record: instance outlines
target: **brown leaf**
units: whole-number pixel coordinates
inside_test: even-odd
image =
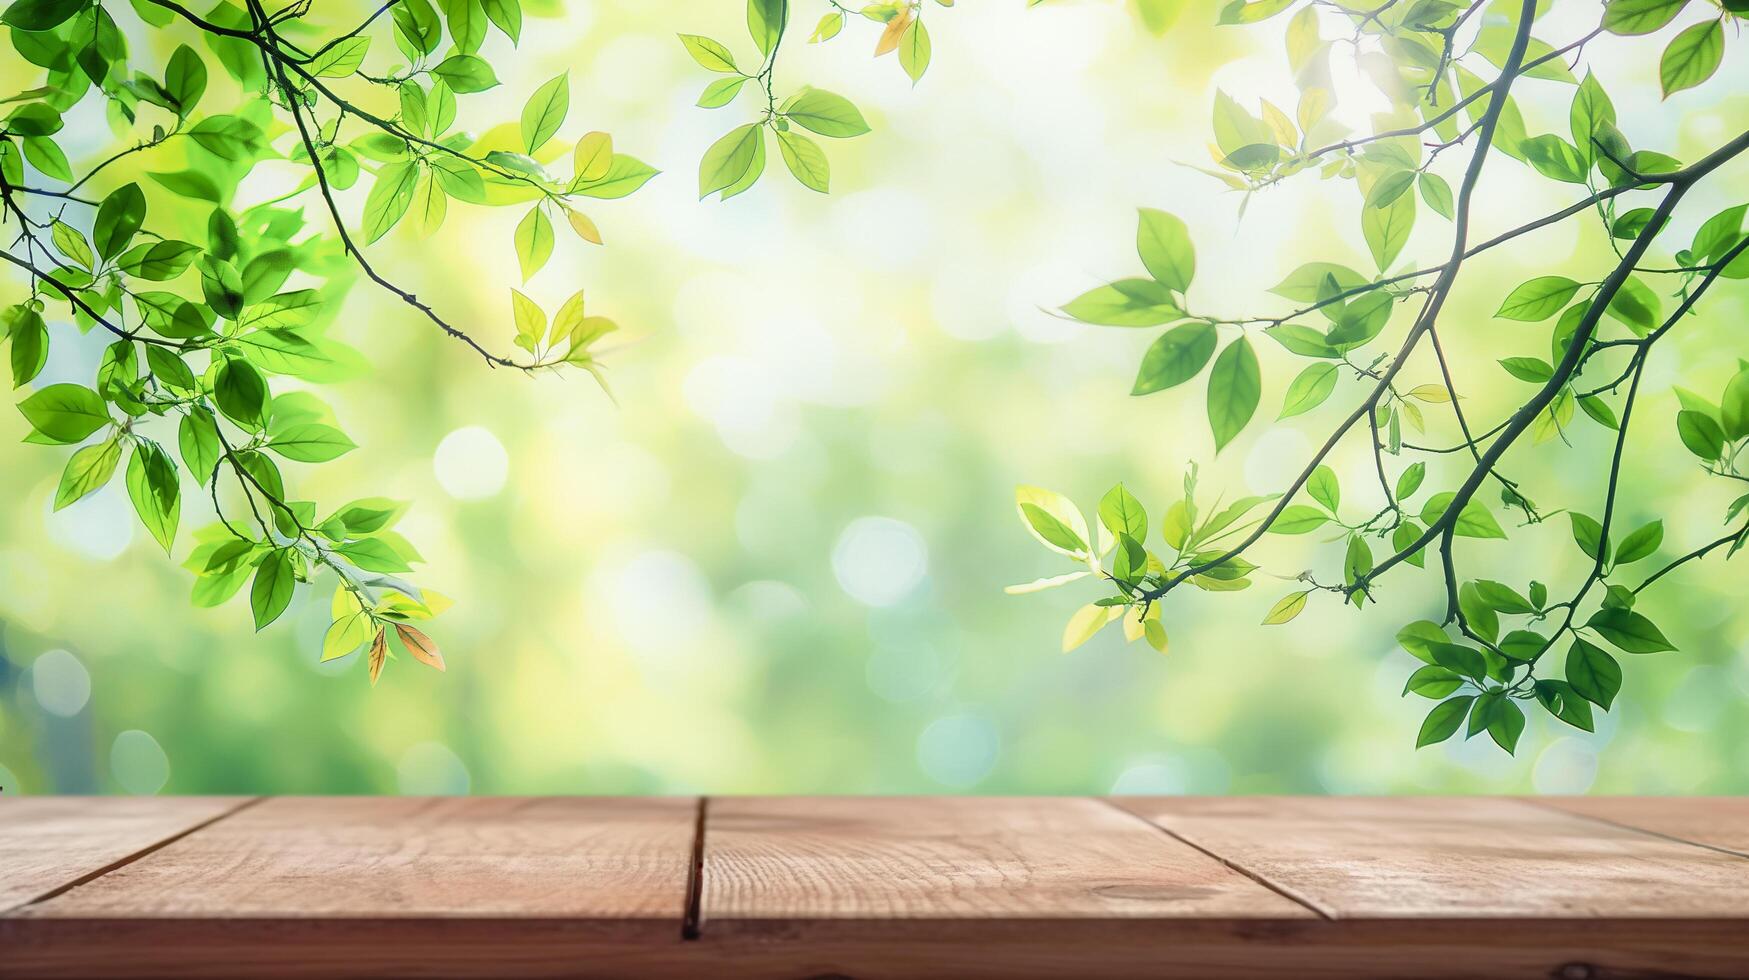
[[[380,676],[387,654],[386,629],[379,627],[372,642],[369,652],[369,670],[370,682],[374,688]]]
[[[877,57],[895,51],[903,34],[912,21],[912,15],[909,9],[905,9],[888,21],[878,41],[873,55]]]
[[[421,631],[406,625],[396,624],[395,629],[402,642],[415,659],[442,672],[446,670],[445,663],[437,644]]]

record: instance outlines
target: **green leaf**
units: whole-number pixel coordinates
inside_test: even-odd
[[[1620,287],[1610,301],[1606,309],[1607,313],[1628,326],[1638,335],[1645,336],[1657,326],[1660,317],[1661,304],[1657,294],[1638,278],[1630,276]]]
[[[788,9],[788,0],[748,0],[746,16],[749,33],[762,55],[769,55],[776,46],[787,23]]]
[[[1499,582],[1490,580],[1478,580],[1473,583],[1478,595],[1490,608],[1499,612],[1511,614],[1529,614],[1537,611],[1530,601],[1509,586]]]
[[[1419,668],[1411,675],[1406,683],[1403,694],[1413,693],[1431,699],[1441,699],[1459,689],[1463,684],[1463,678],[1449,669],[1435,665],[1426,665]]]
[[[1526,722],[1524,714],[1514,699],[1502,696],[1496,699],[1490,707],[1487,720],[1487,731],[1495,743],[1510,754],[1514,752]]]
[[[1321,363],[1308,366],[1291,382],[1284,397],[1284,403],[1278,420],[1296,416],[1311,410],[1324,402],[1333,391],[1337,380],[1338,371],[1335,365]]]
[[[374,242],[388,232],[403,217],[412,201],[417,187],[419,172],[415,161],[385,164],[379,171],[366,200],[363,221],[366,244]]]
[[[189,135],[200,146],[221,159],[231,161],[242,161],[250,159],[263,143],[264,135],[258,126],[238,116],[220,115],[206,118],[192,128]]]
[[[796,130],[781,130],[776,133],[779,149],[786,166],[798,182],[811,189],[823,193],[829,192],[829,164],[824,152],[816,142]]]
[[[260,630],[277,619],[289,605],[295,586],[294,569],[291,550],[282,548],[270,553],[257,568],[251,590],[250,601],[256,631]]]
[[[1401,629],[1396,635],[1397,642],[1410,654],[1429,664],[1437,663],[1432,652],[1435,645],[1449,643],[1449,638],[1444,629],[1437,624],[1426,620],[1421,620],[1409,624]]]
[[[127,467],[126,482],[129,495],[143,524],[168,555],[171,549],[180,514],[179,477],[175,464],[164,450],[154,442],[142,439],[131,456]]]
[[[1448,220],[1453,218],[1455,211],[1453,194],[1448,182],[1437,174],[1423,172],[1419,179],[1419,188],[1423,201],[1436,213]]]
[[[732,53],[722,44],[707,37],[683,33],[678,35],[688,53],[696,63],[710,71],[722,73],[734,73],[738,72]]]
[[[1155,209],[1141,208],[1137,231],[1137,250],[1146,269],[1155,280],[1165,286],[1181,293],[1188,290],[1195,272],[1195,256],[1186,225],[1177,216]]]
[[[357,35],[340,40],[326,50],[316,55],[304,69],[319,77],[343,77],[351,75],[359,69],[370,45],[370,38],[365,35]]]
[[[40,32],[50,31],[72,17],[88,5],[82,0],[16,0],[0,16],[0,22],[19,31]]]
[[[923,21],[920,17],[912,20],[899,41],[897,52],[900,65],[915,86],[926,71],[931,59],[931,42]]]
[[[39,171],[55,179],[71,183],[74,179],[71,165],[65,154],[51,137],[44,136],[28,136],[21,140],[24,155]]]
[[[1454,533],[1459,536],[1479,538],[1506,538],[1505,534],[1496,520],[1483,504],[1473,498],[1466,502],[1454,523]],[[1432,525],[1441,519],[1456,495],[1452,492],[1443,492],[1432,497],[1424,504],[1420,517],[1425,524]]]
[[[204,483],[212,477],[216,465],[222,453],[222,446],[219,440],[215,420],[210,412],[199,406],[193,406],[179,423],[178,442],[181,455],[185,465],[196,480]]]
[[[1570,130],[1575,145],[1589,168],[1598,157],[1594,139],[1605,131],[1605,127],[1613,127],[1616,120],[1616,112],[1612,101],[1589,70],[1575,93],[1569,114]]]
[[[1429,642],[1427,646],[1428,655],[1434,663],[1479,682],[1487,677],[1487,663],[1482,654],[1473,648],[1447,642]]]
[[[1495,315],[1500,318],[1532,322],[1544,320],[1560,311],[1578,290],[1580,284],[1573,280],[1560,276],[1544,276],[1527,281],[1516,288],[1508,295]]]
[[[1336,514],[1339,508],[1341,496],[1339,481],[1333,470],[1325,465],[1320,465],[1313,471],[1306,484],[1307,493],[1332,514]]]
[[[99,206],[93,228],[93,240],[99,256],[104,259],[113,258],[125,249],[142,224],[146,209],[144,195],[136,184],[129,183],[110,193]]]
[[[1569,683],[1557,680],[1537,681],[1534,689],[1538,700],[1552,714],[1566,723],[1587,732],[1596,731],[1590,703],[1577,693]]]
[[[1623,35],[1637,35],[1655,32],[1673,20],[1687,4],[1688,0],[1609,0],[1605,9],[1603,26],[1612,33]]]
[[[525,151],[531,155],[551,138],[561,126],[568,112],[569,101],[568,72],[551,79],[535,91],[523,108],[520,120],[520,130]]]
[[[1629,609],[1605,607],[1594,614],[1586,625],[1596,631],[1615,646],[1628,653],[1643,654],[1662,652],[1675,649],[1656,626],[1644,616]]]
[[[118,439],[112,438],[103,442],[83,447],[72,455],[63,471],[54,501],[54,510],[58,511],[102,487],[112,477],[120,458],[122,448]]]
[[[1723,391],[1720,402],[1720,426],[1725,437],[1735,441],[1749,435],[1749,369],[1743,369],[1733,376]]]
[[[1311,506],[1295,504],[1284,508],[1280,515],[1271,523],[1268,530],[1272,533],[1283,534],[1302,534],[1311,532],[1321,527],[1332,519],[1327,513]]]
[[[659,172],[637,158],[622,154],[614,153],[606,175],[598,179],[579,182],[572,185],[572,192],[586,196],[601,199],[615,199],[624,197],[635,191]]]
[[[1525,157],[1538,172],[1551,179],[1564,182],[1582,184],[1586,182],[1589,166],[1586,158],[1578,149],[1556,134],[1544,134],[1521,141],[1519,147]]]
[[[1413,495],[1420,487],[1424,481],[1426,469],[1425,464],[1421,462],[1416,462],[1407,467],[1399,477],[1395,489],[1395,496],[1400,501]]]
[[[405,572],[411,568],[408,562],[381,538],[366,538],[340,545],[335,550],[360,568],[369,571],[385,573]]]
[[[112,422],[104,401],[95,391],[75,384],[63,383],[43,388],[19,403],[19,409],[37,432],[53,442],[65,444],[77,443]]]
[[[1299,615],[1306,605],[1309,589],[1288,594],[1278,601],[1268,612],[1262,621],[1262,625],[1274,625],[1287,623]]]
[[[1605,651],[1583,639],[1576,637],[1570,647],[1566,661],[1565,670],[1567,682],[1578,695],[1608,711],[1622,684],[1622,671],[1615,659]]]
[[[522,13],[519,0],[484,0],[483,7],[487,16],[514,44],[519,42],[522,19]]]
[[[1434,707],[1425,718],[1417,737],[1416,748],[1444,741],[1457,732],[1475,699],[1473,695],[1464,695],[1444,701]]]
[[[356,444],[341,431],[328,425],[317,423],[305,423],[292,426],[274,436],[267,448],[284,457],[295,461],[315,463],[325,462],[337,458],[355,448]]]
[[[514,236],[514,243],[524,284],[543,267],[550,257],[554,244],[554,234],[552,226],[543,209],[537,203],[517,226]]]
[[[1037,487],[1021,486],[1016,489],[1016,504],[1023,523],[1037,539],[1051,549],[1072,557],[1084,557],[1091,549],[1089,544],[1090,536],[1084,519],[1078,509],[1063,495]]]
[[[1499,363],[1514,377],[1527,382],[1539,384],[1545,382],[1553,376],[1554,370],[1552,365],[1540,358],[1520,356],[1501,359]]]
[[[1363,236],[1378,268],[1382,271],[1394,262],[1409,238],[1415,219],[1415,198],[1406,194],[1398,197],[1386,207],[1363,209],[1361,217]]]
[[[742,75],[714,80],[707,86],[696,104],[702,108],[717,108],[728,104],[734,99],[748,79]]]
[[[445,14],[451,36],[457,49],[470,54],[477,52],[483,43],[486,30],[483,8],[478,0],[439,0]]]
[[[869,127],[861,114],[853,104],[843,97],[821,89],[809,88],[788,102],[782,114],[791,121],[819,135],[837,138],[848,138],[868,133]]]
[[[431,73],[447,84],[452,91],[459,94],[477,93],[494,87],[500,83],[489,63],[474,54],[453,54],[431,69]]]
[[[1653,520],[1632,532],[1622,540],[1616,551],[1615,564],[1619,566],[1641,560],[1654,554],[1663,541],[1664,528],[1661,520]]]
[[[1596,520],[1575,511],[1569,513],[1571,529],[1575,541],[1584,553],[1595,561],[1601,560],[1608,545],[1602,541],[1602,527]]]
[[[91,247],[82,233],[57,218],[51,225],[51,239],[58,250],[77,265],[89,271],[95,269],[96,263]]]
[[[138,278],[155,281],[162,281],[174,278],[186,270],[200,252],[199,246],[187,242],[172,240],[160,240],[139,245],[124,252],[117,260],[117,266],[123,271]]]
[[[1689,27],[1677,35],[1663,53],[1660,63],[1659,74],[1664,97],[1668,97],[1676,92],[1696,86],[1710,78],[1717,70],[1721,62],[1724,45],[1724,33],[1721,21],[1714,19]]]
[[[1151,345],[1145,354],[1131,394],[1144,395],[1178,385],[1198,375],[1213,355],[1217,341],[1217,330],[1212,324],[1197,322],[1182,325],[1165,332]]]
[[[1081,322],[1112,326],[1151,326],[1182,320],[1184,314],[1166,287],[1150,279],[1133,278],[1120,280],[1090,290],[1063,305],[1062,313]]]
[[[214,400],[224,415],[245,428],[257,431],[264,426],[269,392],[265,379],[253,365],[239,358],[227,358],[222,361],[214,377]]]
[[[733,186],[747,174],[761,145],[763,126],[755,123],[737,127],[715,142],[707,151],[701,161],[699,175],[699,193],[700,199]]]
[[[1218,451],[1233,440],[1251,419],[1260,400],[1261,392],[1260,367],[1255,353],[1246,337],[1241,336],[1226,347],[1216,359],[1210,374],[1207,398],[1208,415]]]
[[[10,364],[15,388],[24,385],[37,377],[45,366],[49,347],[49,337],[43,317],[33,310],[27,309],[18,315],[11,328]]]
[[[1112,534],[1124,533],[1139,541],[1145,540],[1148,528],[1148,518],[1141,502],[1122,485],[1118,484],[1110,489],[1102,499],[1098,507],[1099,518]]]
[[[1715,461],[1723,454],[1725,438],[1722,428],[1711,416],[1699,411],[1686,409],[1678,412],[1677,419],[1678,434],[1684,445],[1696,456],[1708,462]]]

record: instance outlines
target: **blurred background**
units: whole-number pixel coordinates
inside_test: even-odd
[[[1256,625],[1287,584],[1232,594],[1174,593],[1165,657],[1110,630],[1070,655],[1058,653],[1063,623],[1091,589],[1007,597],[1002,586],[1071,569],[1024,533],[1011,502],[1017,482],[1068,492],[1089,512],[1107,487],[1123,479],[1156,514],[1175,498],[1186,460],[1204,460],[1203,487],[1234,495],[1278,490],[1355,395],[1351,387],[1292,423],[1268,424],[1298,363],[1264,342],[1265,401],[1249,431],[1215,458],[1199,383],[1137,400],[1126,393],[1152,331],[1081,327],[1041,312],[1104,280],[1135,274],[1134,207],[1162,207],[1188,219],[1198,246],[1197,307],[1238,315],[1285,309],[1266,289],[1303,261],[1332,258],[1368,270],[1352,183],[1298,178],[1249,202],[1183,164],[1205,165],[1213,90],[1293,105],[1279,22],[1222,29],[1198,2],[1158,37],[1123,3],[976,0],[926,9],[935,62],[915,89],[891,57],[871,60],[876,27],[854,21],[829,45],[801,43],[825,5],[799,0],[778,72],[780,90],[811,83],[852,97],[875,132],[831,145],[832,195],[803,190],[772,160],[759,187],[724,204],[694,199],[702,150],[753,110],[693,108],[710,76],[690,62],[674,33],[710,34],[751,60],[739,1],[552,0],[514,55],[496,32],[486,43],[505,85],[462,101],[464,127],[515,118],[528,92],[568,68],[573,106],[561,139],[596,128],[665,172],[633,197],[593,207],[605,249],[562,235],[553,261],[523,289],[550,310],[579,286],[627,335],[609,361],[617,408],[581,372],[535,380],[491,369],[365,284],[354,288],[336,333],[368,354],[373,370],[326,392],[361,450],[323,467],[286,467],[302,494],[331,502],[380,493],[414,502],[401,527],[428,558],[417,580],[457,599],[435,626],[448,674],[398,659],[373,691],[358,657],[318,666],[329,588],[320,587],[258,636],[241,598],[213,611],[189,606],[190,579],[139,528],[120,481],[74,507],[50,513],[65,450],[19,445],[27,426],[14,410],[0,419],[0,781],[7,792],[814,793],[1701,792],[1749,792],[1749,565],[1711,558],[1649,592],[1644,600],[1682,652],[1626,658],[1623,695],[1590,735],[1533,717],[1515,759],[1483,740],[1412,750],[1425,700],[1398,696],[1415,662],[1391,638],[1404,621],[1441,612],[1436,571],[1403,570],[1364,613],[1317,600],[1288,628]],[[1730,488],[1707,478],[1675,438],[1673,382],[1715,397],[1743,351],[1744,286],[1721,287],[1651,361],[1624,485],[1626,526],[1664,517],[1664,561],[1718,535]],[[1609,251],[1592,224],[1564,225],[1467,266],[1444,323],[1472,417],[1496,420],[1524,389],[1493,361],[1547,350],[1547,328],[1489,319],[1510,286],[1544,272],[1596,280]],[[424,299],[508,349],[515,210],[456,209],[433,240],[399,228],[371,253]],[[1719,77],[1660,103],[1655,69],[1659,40],[1599,39],[1589,53],[1634,144],[1691,159],[1749,125],[1749,60],[1730,50]],[[1511,455],[1509,469],[1543,508],[1600,510],[1604,431],[1580,419],[1568,448],[1552,441]],[[1563,519],[1501,541],[1463,544],[1474,574],[1567,587],[1582,574]],[[1501,157],[1484,180],[1478,239],[1569,202],[1572,193]],[[1675,237],[1744,195],[1749,172],[1741,162],[1692,194]],[[1566,132],[1570,86],[1535,81],[1521,98],[1531,132]],[[43,383],[88,378],[102,339],[59,334]],[[1559,46],[1596,25],[1599,3],[1563,0],[1538,33]],[[1313,536],[1265,542],[1278,571],[1340,561]],[[1424,210],[1405,258],[1440,261],[1450,227]],[[1352,70],[1337,112],[1361,129],[1378,100]],[[1334,460],[1357,498],[1371,477],[1363,441]],[[188,501],[176,561],[209,516]]]

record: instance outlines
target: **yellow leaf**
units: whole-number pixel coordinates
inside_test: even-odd
[[[602,238],[596,225],[587,215],[569,208],[565,208],[566,217],[573,230],[580,238],[597,245],[602,244]]]
[[[378,628],[369,651],[369,671],[370,683],[374,687],[379,678],[385,662],[387,653],[386,632],[385,628]]]
[[[1273,625],[1286,623],[1295,618],[1305,607],[1309,590],[1287,594],[1270,609],[1262,621],[1262,625]]]
[[[587,181],[599,180],[609,172],[613,153],[611,136],[604,132],[595,131],[585,134],[577,143],[574,155],[575,178]]]
[[[1026,594],[1056,587],[1085,577],[1092,573],[1082,570],[1057,576],[1043,577],[1028,583],[1007,586],[1004,590],[1006,594],[1015,595]]]
[[[912,13],[907,7],[886,24],[885,28],[878,41],[873,56],[878,57],[896,50],[902,36],[912,20]]]
[[[562,338],[568,338],[585,319],[585,294],[583,290],[578,290],[555,312],[548,342],[550,346]]]
[[[1111,621],[1122,613],[1122,607],[1107,607],[1090,604],[1084,606],[1072,615],[1066,626],[1063,638],[1063,652],[1069,652],[1083,644]]]
[[[427,635],[413,627],[397,624],[394,628],[402,642],[415,659],[442,672],[446,671],[445,663],[438,647]]]
[[[1414,398],[1421,401],[1431,403],[1445,403],[1451,400],[1449,391],[1444,386],[1435,384],[1422,384],[1405,393],[1405,397]]]

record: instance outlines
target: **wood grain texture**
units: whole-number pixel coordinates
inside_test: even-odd
[[[1706,846],[1749,856],[1749,797],[1610,797],[1544,797],[1533,800],[1536,804]]]
[[[1380,917],[1688,918],[1737,920],[1749,926],[1749,861],[1512,799],[1479,797],[1321,798],[1252,797],[1248,798],[1137,798],[1121,804],[1175,834],[1275,884],[1333,918]]]
[[[706,932],[762,921],[904,920],[1241,918],[1308,919],[1314,914],[1100,801],[1082,798],[788,798],[713,798],[705,838],[701,922]]]
[[[31,797],[0,797],[0,914],[28,903],[236,808],[244,799],[211,797],[159,798],[130,797],[108,798],[35,796]]]
[[[11,962],[29,972],[73,972],[123,963],[132,975],[330,975],[622,973],[633,952],[659,958],[661,949],[678,943],[691,862],[696,802],[689,799],[567,798],[275,798],[0,923],[0,938],[19,954]]]
[[[730,798],[711,800],[695,871],[696,801],[620,799],[267,799],[124,861],[91,863],[118,846],[92,819],[187,819],[190,801],[73,801],[33,821],[38,827],[65,824],[76,863],[105,873],[0,916],[0,978],[50,976],[234,977],[543,976],[695,978],[990,978],[1511,977],[1592,979],[1749,976],[1749,858],[1672,838],[1672,830],[1734,842],[1742,801],[1557,801],[1595,811],[1581,817],[1548,801],[1494,798],[1310,799]],[[690,884],[697,887],[696,939],[681,939]],[[13,859],[0,834],[0,881],[25,864]]]

